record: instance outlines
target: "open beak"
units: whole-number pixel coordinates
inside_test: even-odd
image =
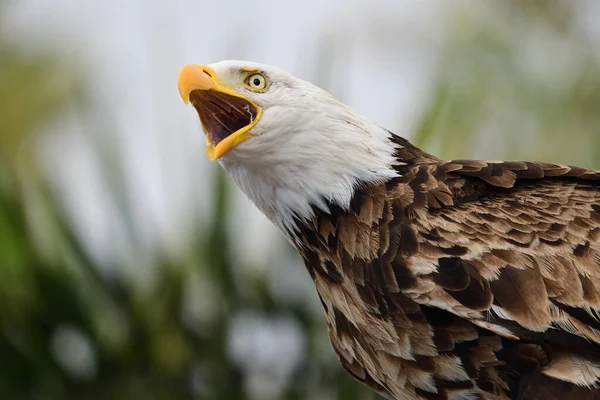
[[[178,86],[181,97],[186,104],[191,102],[198,114],[205,132],[207,145],[206,155],[211,160],[217,160],[242,142],[251,137],[250,129],[258,122],[262,113],[262,108],[230,87],[219,82],[216,72],[212,68],[203,65],[187,64],[180,70],[178,81]]]

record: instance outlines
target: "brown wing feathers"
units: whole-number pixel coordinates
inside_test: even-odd
[[[600,323],[597,312],[600,308],[600,172],[575,167],[533,162],[440,161],[399,139],[401,146],[397,155],[404,163],[395,167],[402,176],[380,186],[373,186],[357,192],[348,212],[332,206],[331,214],[316,210],[317,217],[302,229],[300,248],[325,308],[331,339],[343,365],[358,379],[391,398],[403,399],[434,398],[517,398],[519,391],[528,392],[526,376],[536,370],[565,382],[594,386],[600,376]]]

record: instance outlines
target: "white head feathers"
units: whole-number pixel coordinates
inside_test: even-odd
[[[244,141],[220,158],[219,162],[256,206],[287,235],[296,229],[296,219],[303,220],[313,217],[312,206],[328,211],[328,201],[346,210],[358,185],[383,182],[397,175],[392,166],[398,163],[394,156],[396,145],[389,139],[392,134],[345,105],[323,90],[274,67],[243,61],[223,61],[209,65],[217,74],[219,81],[251,100],[263,109],[262,117],[251,130],[252,137]],[[268,90],[254,93],[243,86],[241,72],[243,68],[257,68],[269,82]]]

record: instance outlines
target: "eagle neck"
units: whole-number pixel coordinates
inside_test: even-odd
[[[372,185],[377,185],[399,176],[398,169],[403,163],[399,161],[396,155],[401,146],[394,139],[395,135],[375,125],[367,132],[364,127],[350,125],[345,134],[326,152],[320,155],[297,153],[281,160],[275,156],[267,158],[252,154],[250,147],[245,148],[243,153],[236,151],[219,161],[246,195],[285,235],[292,244],[298,245],[298,236],[301,226],[312,220],[319,213],[326,214],[349,210],[356,192]],[[347,137],[353,134],[362,139],[355,144]],[[353,129],[361,131],[353,133]]]

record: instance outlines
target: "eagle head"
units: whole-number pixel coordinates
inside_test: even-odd
[[[327,212],[332,204],[347,209],[356,187],[373,183],[379,183],[397,175],[393,167],[397,161],[394,155],[397,149],[390,132],[380,127],[318,87],[272,66],[244,61],[222,61],[207,65],[190,64],[183,67],[179,75],[178,85],[180,93],[185,103],[191,103],[197,112],[206,135],[207,157],[211,160],[217,160],[258,208],[289,236],[297,226],[297,222],[311,218],[315,206]]]

